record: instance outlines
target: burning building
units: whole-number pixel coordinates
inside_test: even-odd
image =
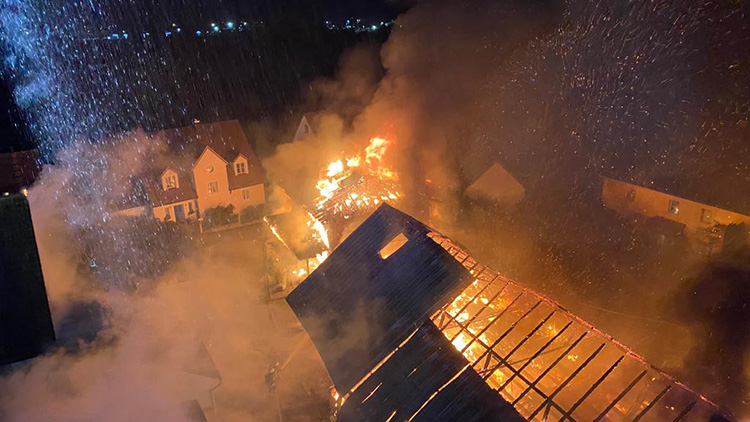
[[[349,227],[364,218],[382,203],[398,201],[402,196],[398,184],[398,174],[383,163],[384,156],[391,141],[375,136],[361,153],[332,161],[321,170],[319,179],[315,186],[319,195],[309,206],[301,206],[285,193],[291,208],[286,212],[264,218],[271,234],[266,250],[270,281],[269,285],[271,297],[284,296],[325,260],[331,247],[337,244]],[[309,124],[304,118],[299,128]]]
[[[327,226],[334,246],[342,236],[346,225],[358,217],[366,216],[382,203],[396,203],[402,196],[398,181],[398,174],[384,163],[384,157],[392,141],[379,137],[373,137],[363,153],[332,161],[322,172],[316,185],[319,195],[314,202],[312,214],[314,218]]]
[[[340,421],[452,421],[524,421],[728,421],[715,404],[677,381],[610,336],[545,297],[477,262],[459,245],[398,210],[383,204],[286,298],[317,347],[334,383]]]
[[[267,236],[266,249],[267,265],[269,277],[269,293],[272,298],[279,295],[283,296],[296,286],[322,262],[327,258],[330,247],[327,232],[324,226],[303,208],[297,205],[292,205],[290,212],[265,217],[264,220],[272,236]]]

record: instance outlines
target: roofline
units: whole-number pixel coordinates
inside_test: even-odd
[[[170,166],[172,165],[168,165],[162,173],[161,173],[159,177],[163,177],[165,173],[171,170],[172,172],[177,173],[177,171]]]
[[[230,119],[226,120],[222,120],[213,122],[209,122],[203,123],[201,122],[188,125],[171,128],[167,128],[158,130],[153,132],[147,132],[151,135],[156,135],[172,131],[175,131],[183,129],[193,128],[202,125],[202,126],[217,125],[225,123],[236,122],[241,125],[238,119]]]
[[[193,168],[197,162],[200,161],[206,152],[209,149],[217,156],[226,164],[230,163],[224,159],[221,155],[217,153],[214,149],[209,146],[205,146],[204,149],[198,157],[193,163]]]
[[[229,189],[230,193],[231,192],[246,188],[265,184],[265,182],[261,181],[262,182],[253,183],[245,185],[240,185],[240,186],[233,189]]]
[[[720,206],[704,203],[696,200],[683,197],[670,193],[629,182],[605,176],[599,176],[604,179],[644,189],[659,193],[673,197],[677,199],[691,202],[708,207],[717,209],[734,214],[741,215],[750,218],[748,215],[739,212],[724,208]]]
[[[197,199],[197,193],[195,197],[167,202],[161,202],[148,204],[142,206],[160,207],[165,206],[192,201]]]

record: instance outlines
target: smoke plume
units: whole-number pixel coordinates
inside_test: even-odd
[[[395,165],[405,192],[407,212],[418,209],[427,185],[434,187],[428,193],[440,204],[455,233],[474,233],[465,243],[495,258],[524,281],[550,294],[572,300],[572,310],[587,315],[605,312],[601,322],[619,338],[629,338],[651,361],[677,369],[684,354],[674,351],[669,339],[681,338],[679,345],[717,343],[714,329],[697,329],[689,336],[690,327],[716,327],[717,313],[703,313],[692,322],[664,320],[680,280],[693,274],[701,260],[674,256],[656,256],[646,248],[647,241],[620,218],[601,209],[601,175],[640,182],[679,177],[697,194],[717,198],[731,196],[732,182],[747,183],[747,137],[750,76],[733,70],[748,60],[748,50],[741,45],[750,41],[746,5],[710,1],[686,2],[563,1],[455,2],[438,0],[419,2],[397,19],[370,75],[377,75],[382,66],[382,78],[359,79],[376,85],[367,89],[345,77],[333,85],[328,81],[318,86],[334,86],[338,95],[320,95],[323,114],[341,119],[336,131],[323,130],[308,139],[278,147],[277,154],[264,163],[271,174],[294,174],[293,180],[315,180],[326,163],[341,157],[341,151],[361,149],[372,136],[385,136],[394,142],[388,163]],[[527,196],[519,211],[479,216],[461,193],[492,161],[499,161],[526,189]],[[689,359],[717,367],[712,380],[715,399],[731,405],[747,371],[740,367],[722,371],[723,361],[746,353],[743,341],[720,350],[696,348]],[[341,111],[341,98],[354,99],[358,106]],[[743,371],[726,383],[723,374],[735,370]],[[720,297],[712,297],[710,309],[723,302]],[[353,63],[343,61],[341,75]],[[350,112],[366,102],[358,114]],[[646,287],[643,280],[656,280]]]
[[[278,384],[279,397],[295,401],[310,400],[303,385],[314,386],[326,377],[308,350],[289,355],[301,345],[308,347],[286,308],[265,302],[263,237],[251,230],[217,237],[207,236],[200,243],[187,238],[174,239],[144,226],[127,224],[113,212],[120,199],[133,196],[127,189],[131,176],[164,158],[159,140],[137,133],[96,146],[71,146],[59,155],[55,166],[46,167],[38,183],[30,189],[29,200],[59,346],[47,354],[9,369],[0,379],[0,419],[7,421],[129,421],[138,420],[189,421],[186,401],[199,400],[211,420],[233,421],[276,420],[278,404],[263,377],[275,362],[289,360]],[[147,264],[137,260],[155,260],[151,255],[163,260],[156,272],[134,276],[133,271]],[[174,251],[182,242],[196,245],[178,259],[167,260],[160,249]],[[96,251],[97,265],[91,265],[91,249],[100,249],[110,242],[119,246]]]

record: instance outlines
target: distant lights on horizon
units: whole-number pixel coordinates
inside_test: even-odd
[[[193,35],[201,37],[212,33],[219,33],[223,30],[232,31],[242,31],[244,27],[249,27],[248,21],[227,21],[222,24],[218,24],[215,22],[210,22],[210,29],[206,30],[196,29]],[[369,31],[374,33],[383,27],[388,27],[392,25],[393,21],[386,22],[382,21],[372,24],[366,24],[362,23],[362,19],[346,19],[344,29],[354,30],[357,32]],[[171,23],[169,28],[164,31],[164,37],[172,37],[178,33],[182,33],[182,28],[176,23]],[[112,40],[128,40],[130,35],[125,31],[116,32],[106,36],[105,39]],[[324,20],[325,26],[329,29],[336,29],[341,28],[330,20]],[[141,33],[144,38],[152,35],[148,30]],[[262,24],[264,23],[261,19],[258,23]]]

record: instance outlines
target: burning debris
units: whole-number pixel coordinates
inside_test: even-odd
[[[452,241],[434,232],[428,235],[476,277],[456,298],[433,315],[432,319],[457,350],[461,352],[487,384],[509,402],[528,420],[629,421],[708,421],[720,411],[715,404],[647,362],[628,347],[571,313],[555,302],[479,263]]]
[[[267,252],[270,256],[273,276],[272,292],[284,294],[295,287],[328,257],[329,252],[339,239],[345,225],[349,223],[352,217],[365,214],[383,203],[396,201],[402,197],[398,184],[398,174],[384,163],[384,157],[391,142],[382,137],[373,137],[361,154],[332,161],[321,172],[321,176],[316,185],[319,195],[309,209],[296,204],[289,213],[264,218],[269,230],[282,246],[292,253],[296,259],[284,258],[285,253],[277,248],[267,248]]]
[[[448,408],[467,408],[462,420],[473,420],[482,410],[463,406],[491,390],[497,402],[482,397],[481,406],[511,405],[526,421],[712,421],[726,418],[718,406],[650,364],[630,349],[547,298],[477,262],[453,242],[406,215],[384,204],[340,245],[318,271],[314,271],[287,299],[315,343],[336,387],[333,393],[345,420],[447,420],[433,417]],[[423,369],[443,359],[456,365],[454,370],[432,368],[433,376],[424,375]],[[471,393],[457,394],[467,374],[484,382],[470,384]],[[447,340],[461,357],[457,362],[439,346]],[[430,330],[442,332],[443,340],[429,337]]]
[[[384,163],[384,157],[391,142],[381,137],[373,137],[362,154],[334,161],[329,164],[316,184],[320,195],[315,201],[315,218],[319,221],[326,222],[331,219],[336,218],[349,219],[355,214],[363,213],[376,207],[383,202],[391,203],[396,201],[402,196],[398,184],[398,174]]]
[[[264,217],[264,221],[272,235],[272,239],[278,240],[278,245],[267,244],[266,249],[269,270],[272,281],[270,288],[272,297],[279,293],[283,295],[295,287],[327,258],[330,250],[330,244],[325,226],[319,221],[313,217],[311,213],[298,206],[293,206],[290,212],[278,215]]]

